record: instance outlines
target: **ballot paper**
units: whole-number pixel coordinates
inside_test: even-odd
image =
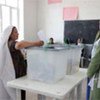
[[[46,33],[45,33],[41,30],[37,32],[37,34],[40,40],[44,41],[46,44]]]

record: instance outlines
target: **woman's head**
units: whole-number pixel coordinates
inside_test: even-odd
[[[54,44],[54,39],[51,37],[49,40],[50,44]]]
[[[9,40],[14,40],[18,39],[18,34],[17,30],[15,26],[8,26],[3,32],[0,36],[0,40],[7,42],[5,41]]]
[[[18,35],[19,35],[17,28],[15,26],[11,28],[13,29],[12,30],[9,38],[10,40],[14,40],[14,41],[18,39]]]

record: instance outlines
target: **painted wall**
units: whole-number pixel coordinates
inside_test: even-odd
[[[56,40],[55,41],[63,42],[64,25],[63,16],[63,7],[74,6],[80,7],[79,8],[79,15],[78,19],[100,19],[100,11],[99,13],[100,5],[100,0],[62,0],[62,3],[54,4],[49,4],[48,6],[48,0],[24,0],[24,27],[25,35],[25,39],[29,40],[33,40],[34,38],[35,35],[36,37],[36,32],[40,30],[43,30],[44,32],[47,36],[47,38],[52,37]]]
[[[79,15],[78,19],[100,19],[100,15],[99,11],[100,7],[100,0],[62,0],[62,3],[54,4],[49,4],[49,6],[47,1],[49,0],[38,0],[38,5],[37,18],[38,18],[37,20],[38,30],[43,29],[45,33],[46,33],[48,38],[51,37],[52,37],[56,40],[55,41],[63,42],[64,25],[63,16],[63,7],[66,7],[75,6],[79,7]]]
[[[25,37],[24,35],[25,40],[33,40],[31,41],[36,40],[36,37],[37,39],[35,32],[36,34],[37,26],[37,0],[24,0],[24,29]]]

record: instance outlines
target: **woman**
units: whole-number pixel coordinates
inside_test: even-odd
[[[25,41],[17,42],[16,40],[18,39],[18,35],[19,35],[16,27],[12,26],[8,26],[10,27],[7,27],[1,35],[0,38],[0,92],[1,90],[0,95],[0,100],[16,100],[16,94],[15,89],[10,89],[12,88],[7,87],[7,82],[16,78],[26,75],[26,64],[24,60],[24,58],[20,50],[20,49],[32,46],[41,46],[43,45],[43,41],[39,41],[33,42]],[[25,97],[22,95],[22,100],[25,100]],[[26,94],[23,92],[22,92],[22,94]]]
[[[100,31],[97,32],[99,33],[97,33],[93,48],[92,53],[92,58],[90,63],[89,66],[87,74],[88,76],[91,80],[89,84],[90,84],[91,88],[91,95],[90,100],[100,100],[100,87],[98,87],[100,79],[100,74],[99,76],[100,72]]]

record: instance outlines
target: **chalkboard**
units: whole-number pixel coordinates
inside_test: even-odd
[[[77,20],[75,21],[65,21],[64,24],[64,40],[66,37],[69,41],[69,43],[76,43],[78,38],[83,38],[83,43],[90,44],[92,44],[94,41],[96,34],[99,29],[99,20]]]

